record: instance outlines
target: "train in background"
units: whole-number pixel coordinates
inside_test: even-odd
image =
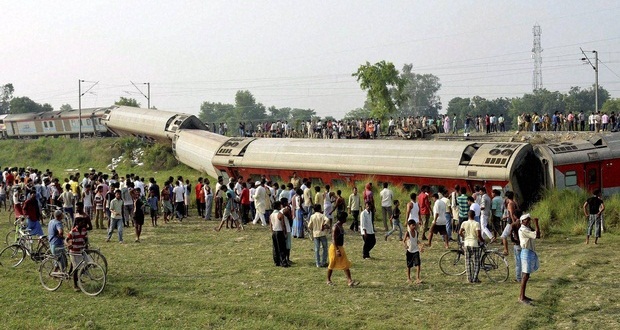
[[[520,204],[525,207],[538,199],[545,188],[560,188],[593,190],[601,189],[606,196],[620,190],[620,178],[614,173],[620,173],[620,137],[614,133],[597,136],[590,140],[575,140],[567,142],[536,145],[525,143],[504,142],[371,140],[277,139],[228,137],[209,132],[196,116],[165,111],[122,107],[110,108],[103,120],[109,130],[120,135],[130,135],[165,143],[171,143],[175,156],[180,162],[214,177],[230,178],[240,176],[257,180],[264,177],[277,182],[288,182],[293,173],[312,180],[314,184],[347,184],[362,187],[370,180],[375,183],[388,182],[414,190],[426,184],[436,191],[443,187],[449,190],[457,184],[472,189],[476,185],[503,191],[512,190]]]
[[[80,110],[67,110],[51,111],[36,113],[9,114],[0,116],[0,131],[3,138],[16,139],[29,139],[43,137],[78,137],[80,130]],[[107,128],[102,122],[103,115],[108,108],[89,108],[81,110],[82,136],[111,136]]]

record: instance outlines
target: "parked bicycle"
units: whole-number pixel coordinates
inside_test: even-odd
[[[482,250],[482,255],[480,261],[480,269],[484,271],[490,280],[497,283],[506,281],[509,276],[509,269],[508,262],[502,253],[499,252],[498,249],[488,249],[485,243],[480,246]],[[466,258],[462,242],[459,239],[459,248],[445,252],[439,259],[439,266],[442,272],[447,275],[456,276],[462,275],[466,273]]]
[[[90,262],[86,250],[77,255],[81,255],[82,259],[76,267],[67,264],[68,262],[67,253],[65,252],[59,257],[49,255],[44,259],[39,268],[39,278],[42,285],[47,291],[55,291],[61,286],[63,281],[72,279],[74,274],[77,272],[78,276],[77,284],[82,292],[90,296],[95,296],[101,293],[104,289],[107,282],[107,277],[106,272],[101,265],[94,262]]]
[[[16,241],[3,249],[0,253],[0,266],[5,266],[16,267],[20,265],[27,255],[36,263],[41,262],[49,252],[49,242],[47,236],[43,236],[36,238],[30,235],[30,230],[22,227],[23,223],[23,219],[21,218],[15,221],[16,228],[14,233],[10,232],[17,237]]]

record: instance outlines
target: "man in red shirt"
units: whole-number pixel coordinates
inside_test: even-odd
[[[201,218],[204,218],[204,206],[203,202],[204,198],[202,196],[204,195],[203,190],[203,178],[199,176],[198,181],[198,182],[195,187],[196,204],[198,216]]]
[[[26,193],[28,196],[27,200],[23,203],[23,213],[27,220],[27,227],[30,231],[30,234],[33,235],[43,236],[44,234],[39,220],[40,220],[41,215],[36,196],[35,190],[27,190]]]
[[[250,191],[247,186],[247,182],[242,182],[241,184],[242,188],[240,196],[241,210],[242,217],[242,221],[244,225],[248,223],[250,218],[249,217],[249,212],[251,207],[250,196]]]
[[[418,197],[418,203],[420,210],[421,219],[419,220],[423,223],[421,225],[423,229],[422,231],[423,235],[422,236],[422,240],[427,240],[425,234],[428,230],[428,225],[430,217],[431,211],[430,200],[428,195],[429,187],[427,186],[421,186],[421,192]]]

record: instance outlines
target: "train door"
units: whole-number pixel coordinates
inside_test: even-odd
[[[596,162],[592,163],[588,163],[584,164],[584,170],[585,174],[584,187],[587,191],[591,193],[597,189],[601,189],[601,179],[600,175],[601,171],[600,162]]]

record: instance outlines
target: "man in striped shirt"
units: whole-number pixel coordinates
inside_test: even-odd
[[[469,205],[467,202],[468,197],[466,194],[467,190],[466,187],[461,187],[460,190],[460,194],[457,198],[458,210],[459,208],[458,215],[459,219],[457,231],[459,231],[460,227],[463,222],[468,220],[468,217]]]
[[[88,238],[87,231],[87,224],[86,217],[76,217],[75,219],[76,225],[72,228],[71,232],[67,235],[66,242],[68,246],[69,250],[70,259],[74,269],[83,261],[82,252],[86,247]],[[75,291],[80,291],[77,284],[78,278],[78,273],[76,270],[73,274],[73,282]]]

